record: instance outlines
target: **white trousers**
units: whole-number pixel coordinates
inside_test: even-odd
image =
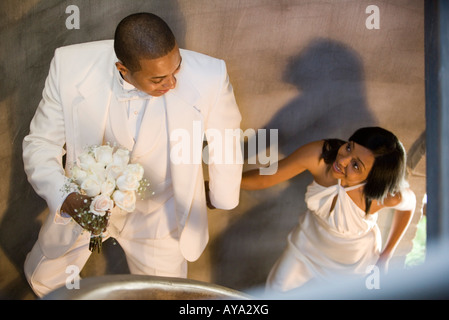
[[[130,272],[134,274],[187,278],[187,262],[180,252],[176,220],[173,216],[174,210],[174,199],[170,198],[162,207],[151,213],[147,214],[136,212],[127,215],[123,225],[117,229],[113,224],[109,235],[106,235],[105,240],[112,235],[124,250]],[[63,255],[55,259],[49,259],[43,254],[38,241],[25,260],[25,274],[30,285],[37,296],[42,297],[54,290],[65,285],[68,277],[73,276],[73,272],[66,273],[67,266],[76,266],[80,271],[84,267],[91,253],[88,248],[90,239],[90,232],[83,232],[71,248]],[[111,216],[111,225],[113,220]]]

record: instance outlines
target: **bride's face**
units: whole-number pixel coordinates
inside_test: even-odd
[[[374,163],[375,158],[373,153],[368,149],[351,141],[340,147],[336,159],[331,168],[332,176],[336,179],[341,179],[341,184],[346,187],[356,185],[365,181]]]

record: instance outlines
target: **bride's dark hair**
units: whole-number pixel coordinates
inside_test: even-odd
[[[366,127],[357,130],[348,140],[363,146],[373,152],[375,159],[373,166],[368,175],[364,188],[364,192],[366,204],[366,213],[370,208],[372,200],[377,200],[382,201],[390,194],[394,194],[401,190],[406,184],[405,180],[406,164],[406,154],[403,145],[394,134],[389,131],[379,127]],[[337,139],[328,139],[324,141],[322,154],[321,156],[325,163],[329,166],[335,161],[339,148],[347,142]]]

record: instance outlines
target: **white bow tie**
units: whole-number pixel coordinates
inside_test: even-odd
[[[120,101],[126,101],[142,99],[151,99],[151,96],[143,92],[136,89],[132,89],[134,90],[125,91],[127,90],[122,90],[118,93],[117,94],[117,99]]]

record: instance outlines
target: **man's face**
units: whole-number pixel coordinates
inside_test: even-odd
[[[122,75],[125,81],[131,84],[139,90],[144,92],[152,96],[157,97],[161,96],[170,90],[175,88],[177,80],[175,76],[180,70],[182,59],[180,53],[179,48],[176,44],[172,51],[165,56],[155,59],[143,59],[139,60],[141,70],[134,72],[132,72],[124,66],[121,62],[117,62],[116,66]]]

